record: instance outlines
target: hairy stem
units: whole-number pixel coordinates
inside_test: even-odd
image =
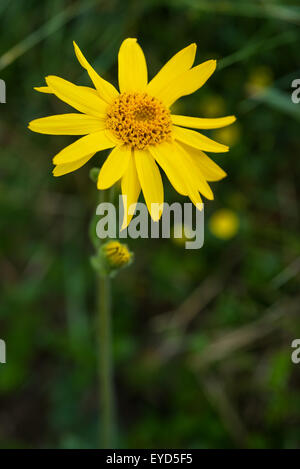
[[[97,275],[98,298],[97,325],[98,338],[99,368],[99,399],[100,421],[100,447],[108,449],[114,448],[114,422],[115,418],[114,399],[113,370],[112,343],[112,334],[111,313],[112,309],[111,298],[111,280],[109,276],[99,272]],[[108,201],[110,197],[109,191],[100,191],[100,202]]]

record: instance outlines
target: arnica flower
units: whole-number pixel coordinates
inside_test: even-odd
[[[100,150],[113,149],[100,169],[97,185],[98,189],[107,189],[120,179],[122,194],[127,196],[127,208],[136,203],[142,190],[149,211],[153,220],[158,221],[161,215],[164,198],[162,179],[157,164],[161,167],[177,192],[190,198],[196,206],[203,206],[200,194],[209,199],[213,199],[213,194],[208,182],[221,180],[227,174],[203,152],[227,152],[229,148],[192,129],[214,129],[226,126],[236,121],[234,116],[215,118],[199,118],[171,114],[170,108],[176,100],[199,89],[215,71],[216,61],[210,60],[193,67],[197,45],[191,44],[172,57],[153,79],[148,82],[148,74],[146,62],[143,52],[136,39],[129,38],[123,41],[119,51],[118,64],[119,91],[111,84],[99,76],[84,57],[78,46],[74,43],[75,53],[82,67],[86,69],[95,87],[78,86],[56,76],[46,76],[47,87],[34,88],[41,92],[53,94],[80,112],[46,117],[32,121],[28,126],[33,131],[46,134],[67,135],[84,135],[54,156],[54,176],[60,176],[78,169],[94,156]],[[125,213],[122,227],[126,228],[132,216]]]
[[[226,240],[230,239],[236,235],[238,231],[240,223],[239,224],[239,219],[235,212],[229,209],[219,209],[212,215],[209,221],[209,227],[214,236],[220,239]]]

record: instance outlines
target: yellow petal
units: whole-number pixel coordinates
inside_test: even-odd
[[[131,148],[127,146],[123,145],[114,148],[105,161],[99,173],[97,185],[98,189],[106,189],[110,187],[123,176],[128,166],[129,160],[132,156]]]
[[[163,184],[159,170],[151,154],[146,150],[134,150],[134,154],[137,172],[149,213],[154,221],[158,221],[162,212],[162,207],[151,205],[154,204],[163,204],[164,198]]]
[[[39,92],[49,94],[53,94],[53,92],[48,86],[44,86],[42,87],[34,87],[34,91],[35,90]]]
[[[214,196],[212,191],[209,185],[205,179],[199,177],[198,189],[201,194],[209,200],[214,200]]]
[[[221,168],[211,159],[203,152],[190,146],[180,143],[180,144],[189,154],[193,158],[194,162],[198,167],[207,181],[218,181],[222,179],[227,175],[225,171]]]
[[[218,153],[221,152],[226,152],[229,150],[228,146],[216,142],[196,131],[182,128],[181,127],[173,126],[173,137],[177,140],[191,146],[201,150]]]
[[[176,100],[183,96],[188,95],[195,92],[205,83],[215,70],[216,66],[216,60],[209,60],[183,73],[177,77],[170,83],[159,92],[156,96],[158,98],[168,107],[172,105]]]
[[[118,58],[119,87],[121,93],[132,91],[140,91],[144,90],[147,84],[147,66],[143,51],[134,38],[129,38],[124,40],[120,48]]]
[[[152,155],[160,166],[164,171],[176,191],[182,195],[188,195],[188,191],[184,177],[181,170],[181,160],[179,154],[174,149],[172,144],[166,142],[159,145],[153,145],[149,146],[149,150]]]
[[[53,164],[64,164],[73,162],[78,160],[86,156],[91,153],[95,153],[104,149],[113,148],[115,144],[114,140],[110,138],[108,132],[104,131],[100,131],[95,133],[87,135],[79,139],[66,147],[55,156],[53,160]]]
[[[161,69],[149,83],[147,86],[147,92],[151,95],[156,96],[166,87],[177,77],[183,73],[191,68],[194,62],[197,47],[194,43],[183,49],[173,56]]]
[[[70,105],[81,112],[98,117],[104,117],[107,109],[107,105],[97,94],[96,90],[86,87],[77,86],[70,82],[59,77],[53,76],[48,76],[46,79],[47,84],[58,98]]]
[[[177,115],[171,115],[172,122],[177,125],[187,127],[198,129],[215,129],[230,125],[231,124],[236,121],[235,116],[229,116],[218,118],[201,118],[185,116]]]
[[[56,165],[53,171],[53,175],[56,177],[61,176],[74,171],[80,168],[81,167],[94,156],[94,153],[92,153],[74,162],[65,164]]]
[[[133,214],[128,214],[128,209],[133,205],[135,209],[135,205],[139,197],[140,191],[141,191],[141,187],[137,173],[135,162],[133,154],[132,154],[129,160],[128,166],[122,178],[121,183],[121,187],[123,199],[123,203],[127,209],[127,210],[124,210],[124,216],[122,224],[122,229],[126,228],[129,224],[132,218]],[[124,199],[126,196],[126,204]]]
[[[190,177],[193,178],[193,182],[195,186],[207,199],[211,200],[215,199],[213,193],[209,185],[205,179],[203,174],[200,169],[195,163],[194,159],[191,156],[188,150],[184,149],[187,148],[180,145],[181,144],[176,144],[180,150],[181,156],[184,161],[187,168],[190,173]]]
[[[37,133],[56,135],[84,135],[96,132],[105,128],[105,121],[85,114],[69,113],[71,114],[65,114],[57,115],[36,119],[29,123],[29,129]]]
[[[79,62],[87,71],[98,92],[100,97],[105,101],[110,104],[112,102],[117,98],[119,94],[115,87],[107,81],[100,77],[99,75],[93,68],[85,58],[77,44],[73,40],[74,50],[75,48],[75,53]]]
[[[83,92],[89,92],[91,96],[92,97],[96,96],[99,97],[97,90],[94,89],[86,86],[74,85],[77,86],[78,90],[83,90]],[[49,94],[55,94],[53,90],[50,86],[44,86],[42,87],[34,87],[34,91],[35,90],[42,93]]]
[[[193,203],[199,208],[197,204],[203,204],[199,193],[198,186],[198,175],[195,171],[193,166],[189,162],[186,156],[186,154],[180,146],[175,142],[172,145],[172,154],[175,156],[184,179],[188,190],[188,195]]]
[[[186,153],[176,142],[170,143],[165,143],[154,146],[150,146],[149,149],[156,160],[164,170],[171,183],[174,187],[176,191],[183,195],[188,195],[192,201],[198,208],[202,207],[202,201],[199,192],[199,175],[196,168],[192,162],[192,165]]]

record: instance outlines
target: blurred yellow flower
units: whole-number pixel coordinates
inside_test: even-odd
[[[226,106],[225,101],[221,96],[215,95],[209,95],[203,99],[201,104],[200,109],[203,114],[208,117],[217,117],[225,112]]]
[[[250,94],[256,93],[263,90],[271,85],[273,81],[273,71],[268,67],[263,65],[259,66],[252,70],[245,84],[246,92]]]
[[[233,237],[237,234],[239,228],[240,222],[239,224],[239,219],[235,212],[229,209],[219,209],[210,217],[209,224],[209,228],[213,235],[218,238],[225,240],[229,239]]]
[[[174,244],[185,247],[186,243],[186,242],[191,241],[194,237],[195,239],[195,233],[193,233],[192,227],[186,224],[184,226],[182,223],[178,223],[174,225],[171,235],[171,239]]]
[[[202,207],[201,194],[212,201],[213,194],[208,182],[221,180],[227,174],[203,152],[228,152],[228,146],[216,142],[198,132],[186,128],[201,129],[214,129],[230,125],[236,120],[234,116],[214,118],[201,118],[170,114],[170,108],[180,97],[191,94],[204,85],[216,68],[216,60],[210,60],[193,67],[197,45],[192,44],[175,54],[149,83],[146,61],[143,52],[136,39],[129,38],[122,42],[118,57],[118,75],[120,92],[111,84],[100,77],[85,58],[76,43],[74,43],[75,52],[79,62],[88,73],[95,87],[77,86],[57,76],[46,76],[47,87],[35,88],[40,92],[53,94],[80,112],[46,117],[34,120],[28,125],[32,131],[47,134],[84,136],[65,148],[54,157],[54,176],[60,176],[79,169],[99,151],[112,148],[99,173],[97,186],[99,190],[107,189],[121,179],[122,194],[127,196],[127,209],[136,203],[142,190],[149,211],[153,220],[158,221],[161,215],[164,193],[161,175],[157,163],[164,170],[173,186],[180,194],[188,196],[197,207]],[[133,215],[125,212],[122,229],[128,225]]]
[[[224,144],[229,145],[233,145],[237,143],[240,138],[240,128],[238,124],[233,125],[233,126],[216,130],[214,132],[213,137],[217,139]]]

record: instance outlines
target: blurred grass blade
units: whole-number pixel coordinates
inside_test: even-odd
[[[9,0],[1,0],[0,7],[0,14],[4,11],[6,7],[9,3]]]
[[[218,70],[220,70],[235,63],[245,61],[258,52],[271,50],[277,47],[291,43],[298,39],[298,34],[294,31],[289,31],[280,34],[274,37],[268,38],[262,38],[259,40],[255,39],[247,43],[245,47],[226,57],[218,62]]]
[[[251,98],[258,102],[264,103],[275,109],[280,111],[300,121],[300,108],[297,104],[293,103],[291,99],[291,95],[284,92],[276,88],[270,88],[263,93],[259,93]]]
[[[294,23],[300,23],[300,7],[292,5],[275,4],[269,0],[261,3],[256,3],[252,1],[242,1],[238,0],[224,1],[223,0],[219,1],[203,0],[195,2],[195,0],[175,0],[173,3],[178,6],[184,6],[197,11],[201,11],[210,12],[215,14],[217,13],[235,16],[242,16],[256,18],[271,18]]]
[[[73,18],[99,3],[97,0],[91,0],[83,4],[80,0],[64,10],[52,18],[35,31],[14,46],[0,57],[0,70],[2,70],[12,63],[31,48],[47,37],[55,32]]]

